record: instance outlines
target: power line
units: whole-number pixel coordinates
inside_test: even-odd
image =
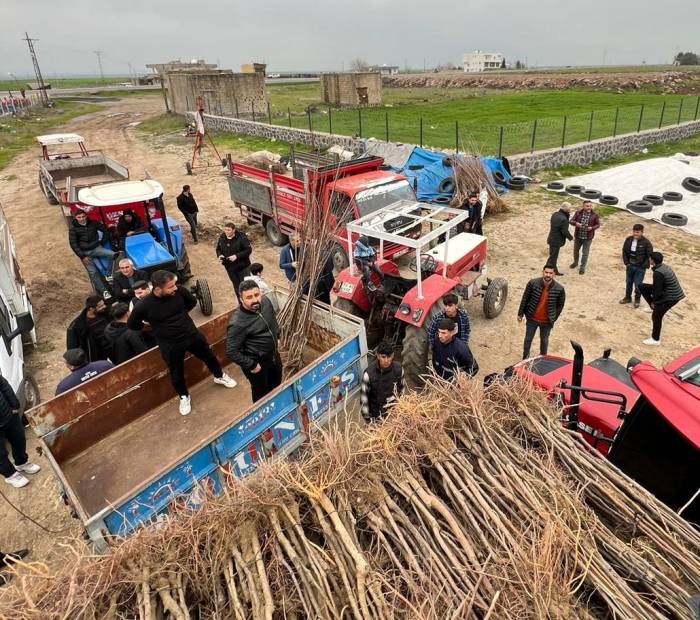
[[[27,31],[25,33],[25,41],[27,42],[32,60],[37,83],[39,87],[41,101],[44,107],[49,107],[49,100],[48,96],[35,51],[33,42],[39,40],[29,38]]]
[[[94,52],[97,56],[101,81],[104,82],[104,77],[102,65],[101,56],[104,53],[101,51],[94,51]]]

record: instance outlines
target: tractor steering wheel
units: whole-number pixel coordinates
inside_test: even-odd
[[[427,272],[431,273],[435,271],[437,264],[435,259],[432,255],[428,254],[420,254],[420,267],[421,273]],[[409,269],[414,272],[417,272],[417,261],[415,255],[411,260],[409,264]]]

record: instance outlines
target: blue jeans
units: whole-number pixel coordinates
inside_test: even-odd
[[[635,298],[639,302],[641,295],[641,291],[640,286],[645,278],[646,267],[642,265],[630,265],[632,264],[626,266],[626,282],[625,299],[631,299],[632,289],[634,284]]]
[[[113,263],[116,253],[102,246],[99,246],[91,250],[84,253],[90,259],[86,266],[89,276],[97,293],[102,294],[105,292],[106,288],[100,273],[99,272],[95,263],[92,259],[100,257],[109,259],[107,265],[107,275],[112,276]]]

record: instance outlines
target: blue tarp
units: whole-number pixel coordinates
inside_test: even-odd
[[[442,180],[453,175],[453,171],[451,167],[443,165],[443,159],[456,156],[430,151],[416,146],[402,168],[396,168],[396,171],[406,176],[416,189],[418,200],[429,202],[441,197],[451,197],[453,193],[441,193],[438,188]],[[493,177],[493,171],[500,171],[506,180],[510,179],[510,175],[506,170],[501,160],[493,157],[482,157],[481,161],[485,171],[490,180],[500,193],[506,192],[507,188],[495,181]],[[412,170],[411,166],[424,166],[417,170]],[[464,155],[458,155],[461,159]]]

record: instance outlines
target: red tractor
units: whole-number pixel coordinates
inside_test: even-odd
[[[427,372],[429,351],[427,330],[435,314],[441,310],[440,300],[446,294],[452,292],[462,299],[482,298],[484,315],[489,319],[497,317],[505,305],[508,289],[506,280],[502,278],[483,281],[486,270],[487,240],[483,236],[459,231],[468,216],[468,212],[439,205],[400,200],[347,224],[347,242],[351,257],[354,244],[360,236],[366,236],[377,251],[376,264],[384,275],[383,282],[373,273],[373,280],[365,284],[361,271],[352,263],[339,273],[334,284],[335,306],[344,311],[365,318],[369,347],[384,337],[402,350],[402,362],[407,383],[412,386],[420,385],[422,376]],[[396,255],[390,260],[384,260],[384,247],[397,244],[415,252],[407,266],[408,274],[403,273]]]
[[[626,367],[610,358],[610,349],[605,350],[602,357],[585,365],[582,346],[572,341],[575,354],[573,360],[549,355],[541,356],[520,362],[506,369],[499,377],[521,376],[547,393],[561,408],[563,426],[580,433],[583,439],[625,473],[670,507],[696,526],[700,528],[700,347],[693,349],[660,369],[632,357]],[[484,379],[487,383],[498,377],[492,375]]]

